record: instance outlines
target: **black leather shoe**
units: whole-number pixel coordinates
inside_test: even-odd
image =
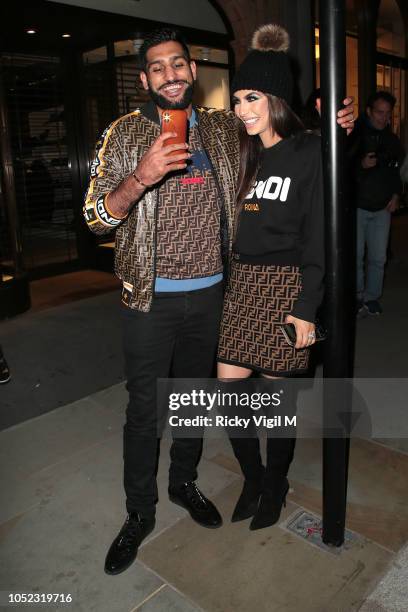
[[[202,526],[209,528],[216,528],[222,526],[222,518],[214,504],[203,495],[194,482],[187,482],[177,488],[169,488],[169,497],[172,502],[186,509],[189,513],[192,519]]]
[[[255,514],[257,510],[259,501],[262,491],[262,480],[254,481],[245,480],[243,488],[232,515],[231,522],[238,522],[249,518]]]
[[[264,490],[261,496],[258,508],[250,524],[250,530],[256,530],[271,526],[278,522],[281,514],[282,506],[286,506],[286,498],[289,488],[288,480],[285,478],[283,482],[277,487],[270,490]]]
[[[111,545],[105,560],[105,572],[110,575],[115,575],[124,571],[133,563],[136,558],[139,546],[142,542],[153,530],[155,526],[155,517],[142,517],[137,513],[130,513],[119,533]]]

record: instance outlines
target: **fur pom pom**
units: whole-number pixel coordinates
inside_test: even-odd
[[[251,48],[255,50],[264,51],[273,51],[277,52],[281,51],[285,52],[288,51],[290,41],[288,32],[282,27],[276,24],[267,24],[257,29],[254,34],[252,39]]]

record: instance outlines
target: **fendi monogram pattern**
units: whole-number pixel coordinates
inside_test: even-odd
[[[220,205],[218,189],[207,159],[200,156],[201,145],[197,127],[193,127],[189,134],[190,150],[193,154],[193,163],[189,172],[178,173],[169,178],[160,189],[160,197],[158,211],[156,273],[158,277],[176,279],[198,278],[222,272],[220,229]]]
[[[285,322],[286,315],[290,314],[301,287],[301,275],[297,266],[271,266],[243,264],[233,261],[229,285],[224,304],[218,353],[218,359],[223,362],[239,365],[276,376],[289,375],[306,370],[308,366],[309,349],[296,350],[287,343],[279,325]]]
[[[160,133],[160,126],[145,116],[143,110],[136,110],[114,122],[104,133],[98,145],[89,188],[86,197],[84,212],[86,221],[91,230],[97,234],[104,234],[112,231],[113,225],[109,223],[108,217],[102,218],[100,214],[101,204],[111,192],[136,168],[138,160],[151,145]],[[115,258],[115,272],[127,285],[126,293],[128,306],[146,312],[150,310],[153,292],[154,274],[155,215],[157,202],[162,189],[156,187],[146,191],[143,197],[133,207],[128,216],[116,229]],[[239,147],[236,126],[236,119],[232,113],[223,111],[210,111],[199,107],[196,112],[202,142],[212,163],[218,179],[222,200],[222,223],[223,257],[227,256],[231,248],[232,238],[232,224],[239,159]],[[98,201],[99,214],[95,208]],[[224,233],[228,227],[228,234]]]
[[[233,113],[211,109],[197,108],[198,128],[204,147],[210,156],[218,184],[223,194],[224,209],[226,214],[226,222],[221,221],[221,240],[222,256],[224,261],[229,257],[232,249],[233,235],[233,221],[235,210],[235,199],[240,157],[238,135],[238,125],[239,121]],[[228,235],[225,234],[228,226]],[[221,215],[225,214],[221,209]]]

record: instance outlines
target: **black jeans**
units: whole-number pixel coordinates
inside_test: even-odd
[[[157,430],[157,402],[156,379],[172,376],[179,378],[207,378],[212,376],[216,353],[223,297],[222,282],[209,288],[189,292],[155,294],[150,312],[146,313],[123,307],[123,322],[125,365],[129,399],[124,430],[124,484],[126,496],[126,505],[128,512],[136,511],[144,515],[154,514],[158,495],[156,477],[159,449]],[[171,463],[168,484],[172,487],[197,478],[196,466],[200,458],[202,449],[202,438],[190,439],[174,439],[171,449]]]

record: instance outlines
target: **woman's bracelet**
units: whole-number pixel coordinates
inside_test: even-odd
[[[138,176],[136,173],[136,170],[132,172],[132,174],[133,178],[144,188],[148,188],[149,186],[142,182],[142,181]]]

